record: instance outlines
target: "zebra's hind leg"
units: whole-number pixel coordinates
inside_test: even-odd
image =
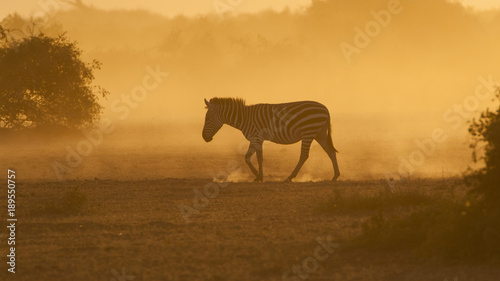
[[[259,182],[257,181],[263,182],[263,152],[262,143],[260,143],[256,145],[256,151],[259,168],[259,171],[257,177],[254,181]]]
[[[289,182],[294,178],[295,178],[303,165],[308,158],[309,156],[309,152],[312,141],[312,139],[308,140],[302,140],[301,151],[301,153],[299,161],[296,167],[293,171],[291,175],[285,180],[285,182]]]
[[[333,143],[331,140],[331,136],[329,135],[325,132],[326,133],[320,133],[316,140],[318,142],[328,155],[331,160],[334,170],[334,176],[331,181],[336,181],[337,179],[340,175],[339,167],[338,166],[336,154],[337,152],[333,145]]]

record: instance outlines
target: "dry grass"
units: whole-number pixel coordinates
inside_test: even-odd
[[[87,196],[83,193],[77,188],[73,188],[64,192],[62,195],[49,199],[46,201],[42,202],[42,206],[35,212],[33,212],[33,215],[77,215],[85,211],[85,207],[87,202]]]
[[[208,200],[208,205],[190,217],[191,223],[186,223],[178,207],[180,203],[193,207],[194,187],[202,190],[208,179],[166,179],[150,181],[88,181],[25,183],[19,185],[18,273],[16,280],[119,280],[114,274],[124,272],[138,280],[281,280],[282,273],[312,254],[317,246],[316,238],[331,235],[342,247],[319,266],[308,280],[452,280],[456,275],[459,280],[497,280],[500,273],[498,265],[465,264],[449,265],[428,260],[417,260],[411,252],[402,249],[383,250],[366,247],[344,247],[355,237],[362,233],[362,224],[375,215],[380,204],[390,206],[386,215],[396,215],[400,210],[423,205],[433,201],[433,194],[459,194],[466,189],[462,186],[450,187],[455,181],[426,180],[403,183],[407,190],[402,196],[382,195],[387,185],[381,181],[357,181],[306,183],[231,183],[221,188],[218,197]],[[66,206],[53,213],[44,208],[60,199]],[[344,198],[340,208],[331,209],[332,200],[339,200],[338,193]],[[70,202],[84,202],[72,211]],[[7,275],[0,271],[0,281]]]

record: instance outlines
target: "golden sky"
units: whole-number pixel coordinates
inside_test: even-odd
[[[234,11],[239,12],[254,12],[271,8],[271,9],[280,10],[287,6],[293,9],[299,8],[309,4],[312,0],[209,0],[191,0],[187,1],[171,0],[108,0],[104,1],[94,0],[82,0],[83,3],[104,9],[143,9],[170,16],[179,14],[192,15],[203,13],[215,12],[214,4],[221,3],[232,4]],[[26,0],[12,1],[2,0],[0,12],[0,19],[11,13],[16,12],[26,16],[41,11],[48,9],[55,9],[50,4],[63,2],[58,0]],[[465,5],[474,7],[479,9],[500,8],[500,1],[496,0],[461,0]]]

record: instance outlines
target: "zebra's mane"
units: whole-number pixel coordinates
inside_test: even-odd
[[[221,98],[215,97],[217,98],[212,98],[210,101],[211,104],[218,105],[236,107],[244,107],[246,104],[245,100],[241,98]]]

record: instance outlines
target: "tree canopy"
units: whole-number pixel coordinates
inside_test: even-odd
[[[99,97],[107,95],[107,91],[99,86],[93,86],[94,70],[100,69],[100,63],[94,59],[91,63],[84,63],[81,58],[82,52],[77,48],[76,43],[70,42],[64,34],[56,37],[50,37],[42,34],[27,36],[20,39],[14,39],[5,28],[0,26],[0,128],[16,130],[27,128],[53,127],[74,129],[92,125],[98,120],[102,109],[98,102]]]
[[[470,182],[474,185],[475,189],[473,191],[480,196],[487,209],[493,208],[500,212],[500,189],[499,185],[500,179],[500,105],[496,110],[492,111],[488,109],[482,113],[478,120],[474,119],[469,127],[469,131],[473,138],[474,142],[471,147],[484,146],[484,155],[478,159],[474,153],[474,161],[484,161],[485,166],[483,168],[473,172],[469,177]],[[497,90],[496,101],[500,103],[500,89]]]
[[[472,205],[469,209],[467,218],[463,219],[457,228],[462,235],[469,238],[469,241],[462,241],[472,246],[469,250],[472,252],[480,252],[489,256],[500,257],[500,188],[499,184],[500,180],[500,105],[494,110],[486,109],[478,119],[474,119],[470,124],[469,131],[474,141],[471,146],[475,149],[473,155],[474,161],[480,161],[484,164],[483,168],[473,171],[467,175],[466,180],[473,187],[472,192],[476,200],[476,204]],[[500,102],[500,89],[498,89],[495,99],[496,103]],[[481,148],[480,153],[481,157],[477,157],[476,149]]]

